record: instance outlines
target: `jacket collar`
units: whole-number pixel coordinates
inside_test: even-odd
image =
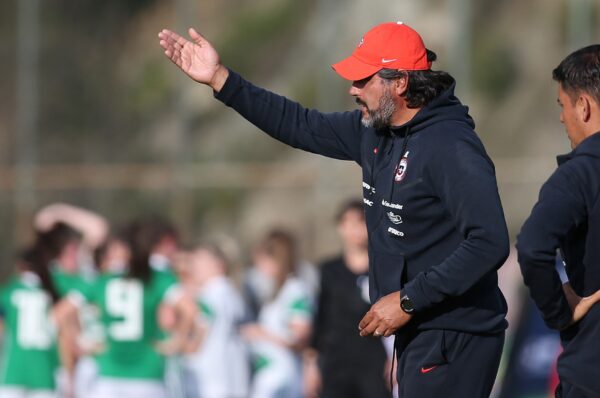
[[[599,131],[584,139],[575,149],[568,153],[557,156],[557,163],[559,166],[570,160],[574,157],[580,155],[588,155],[596,157],[600,157],[600,131]]]

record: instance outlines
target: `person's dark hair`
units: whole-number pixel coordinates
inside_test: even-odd
[[[454,78],[446,72],[442,71],[425,70],[415,71],[408,71],[384,68],[377,73],[383,80],[391,80],[408,77],[408,85],[407,90],[404,96],[407,102],[407,107],[413,109],[425,106],[432,100],[448,89],[454,82]],[[437,59],[437,55],[432,51],[427,48],[427,57],[428,61],[433,62]]]
[[[336,223],[340,223],[345,215],[346,214],[351,211],[355,211],[360,213],[364,215],[364,208],[363,201],[359,199],[350,199],[341,205],[336,215],[335,219]]]
[[[276,283],[276,287],[275,296],[284,283],[288,276],[295,274],[298,258],[296,241],[293,235],[288,231],[281,229],[272,229],[265,236],[255,249],[255,253],[261,253],[270,257],[276,261],[283,271],[279,279]]]
[[[64,248],[71,242],[80,241],[82,238],[80,233],[66,224],[59,222],[48,231],[42,232],[38,232],[36,236],[34,246],[36,251],[43,253],[43,255],[47,260],[49,262],[53,260],[60,255]]]
[[[21,251],[17,259],[25,269],[37,275],[40,279],[42,288],[49,294],[53,302],[55,303],[60,300],[60,296],[54,284],[49,268],[49,264],[46,253],[39,247],[34,246]]]
[[[50,263],[57,258],[68,244],[72,242],[76,242],[81,240],[81,234],[66,224],[59,222],[47,231],[37,231],[34,242],[31,247],[20,252],[17,259],[29,270],[34,273],[40,278],[42,286],[51,296],[54,302],[58,301],[60,297],[53,283],[50,271]]]
[[[94,250],[92,254],[95,266],[99,269],[100,265],[104,260],[110,246],[116,242],[122,242],[125,246],[129,243],[126,235],[124,231],[119,231],[119,232],[111,234],[104,239],[103,243]]]
[[[564,91],[572,97],[576,94],[582,91],[592,96],[599,105],[600,103],[600,45],[596,44],[582,48],[570,54],[553,70],[552,75],[555,81],[559,82]]]
[[[95,267],[99,270],[100,269],[100,265],[104,259],[110,245],[114,240],[114,236],[108,236],[103,242],[103,243],[94,250],[92,254]]]
[[[158,217],[150,217],[145,219],[135,221],[126,229],[125,236],[125,240],[129,246],[131,251],[130,268],[128,273],[128,277],[138,279],[144,282],[149,281],[151,274],[150,257],[156,246],[163,238],[168,237],[178,239],[178,234],[175,228],[167,221]]]

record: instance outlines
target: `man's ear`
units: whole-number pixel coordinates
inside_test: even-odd
[[[591,111],[592,101],[590,97],[585,94],[581,94],[577,100],[576,106],[581,120],[584,122],[588,122],[591,117]]]
[[[395,90],[397,95],[399,96],[403,96],[406,92],[408,88],[409,78],[408,74],[406,72],[403,76],[395,80]]]

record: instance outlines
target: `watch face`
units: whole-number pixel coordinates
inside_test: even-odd
[[[414,308],[410,299],[406,296],[403,296],[401,300],[401,307],[405,312],[409,313],[413,312]]]

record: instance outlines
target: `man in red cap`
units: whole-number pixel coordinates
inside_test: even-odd
[[[509,251],[508,234],[497,189],[494,167],[474,129],[474,123],[467,110],[454,95],[454,79],[445,72],[430,70],[436,55],[427,49],[418,33],[402,22],[380,24],[366,33],[350,56],[332,67],[338,74],[352,82],[349,92],[361,107],[357,111],[327,114],[305,108],[294,102],[253,85],[222,65],[213,46],[193,29],[189,31],[190,41],[166,29],[158,34],[167,57],[193,79],[212,88],[216,97],[271,136],[294,147],[329,157],[357,162],[363,169],[363,199],[369,236],[370,288],[371,307],[357,326],[362,336],[396,336],[399,394],[403,398],[419,397],[476,398],[489,396],[498,367],[504,339],[506,304],[497,284],[497,269],[504,263]]]

